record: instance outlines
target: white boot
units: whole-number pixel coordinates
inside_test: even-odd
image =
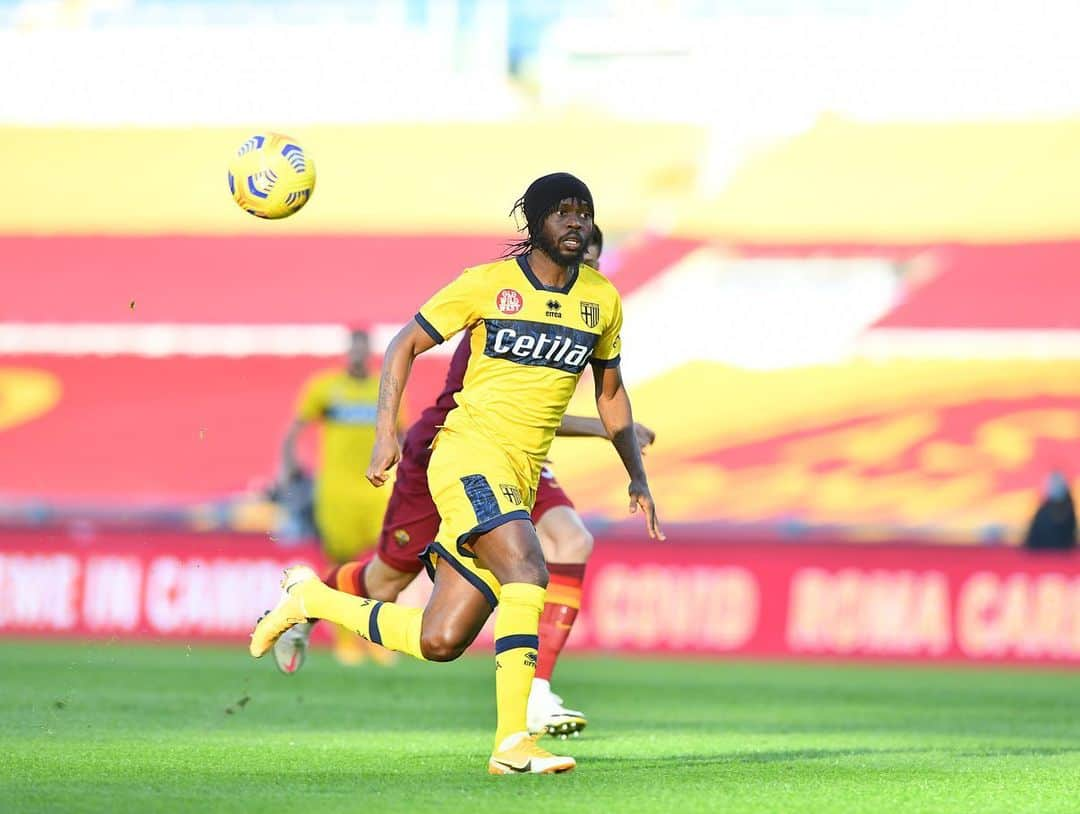
[[[527,725],[530,733],[545,733],[564,739],[571,736],[577,737],[587,724],[587,719],[581,711],[564,708],[561,698],[551,690],[549,682],[543,679],[533,679],[527,709]]]
[[[281,672],[288,675],[298,672],[305,662],[312,629],[314,625],[310,622],[302,622],[291,627],[277,639],[273,647],[273,651],[276,665]]]

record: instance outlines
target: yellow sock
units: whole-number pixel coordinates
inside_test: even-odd
[[[357,637],[353,631],[339,625],[333,625],[334,647],[334,656],[340,663],[348,665],[356,665],[361,663],[365,660],[367,643]]]
[[[424,661],[420,645],[423,610],[351,595],[331,589],[320,583],[314,583],[302,593],[304,611],[309,617],[323,619],[339,624],[367,639],[388,649],[404,653]]]
[[[545,598],[545,588],[525,583],[509,583],[502,586],[495,626],[497,728],[495,739],[496,750],[507,736],[526,729],[526,713],[529,694],[536,667],[539,621]]]

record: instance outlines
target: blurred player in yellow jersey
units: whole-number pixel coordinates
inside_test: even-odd
[[[359,329],[351,332],[345,369],[337,368],[316,373],[305,383],[298,399],[294,419],[287,432],[282,447],[282,484],[288,484],[302,470],[296,452],[297,439],[306,426],[316,422],[321,428],[320,461],[315,479],[314,500],[314,520],[326,557],[336,564],[346,563],[377,544],[388,499],[388,490],[377,489],[364,476],[361,463],[369,458],[374,447],[378,380],[369,373],[370,341],[367,332]],[[334,652],[340,662],[347,664],[359,663],[368,654],[381,663],[393,655],[383,649],[370,646],[347,630],[336,627]]]
[[[547,753],[527,731],[527,703],[537,663],[538,629],[549,575],[531,515],[543,462],[582,372],[592,366],[598,414],[629,475],[629,509],[644,511],[650,536],[662,539],[620,370],[621,301],[615,288],[597,271],[581,263],[593,226],[593,197],[585,184],[570,174],[557,173],[534,180],[514,208],[524,213],[528,234],[505,259],[468,269],[429,300],[388,346],[380,383],[375,445],[367,473],[373,484],[384,485],[401,454],[396,428],[403,390],[415,357],[469,327],[472,354],[455,405],[433,442],[427,480],[441,520],[437,538],[424,552],[435,584],[425,609],[409,608],[333,590],[305,565],[285,569],[282,601],[256,624],[249,648],[252,656],[262,657],[286,630],[310,617],[341,623],[374,642],[423,660],[451,661],[463,653],[498,604],[495,626],[496,735],[487,767],[492,774],[555,773],[574,769],[574,758]]]

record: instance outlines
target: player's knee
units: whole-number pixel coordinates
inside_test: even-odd
[[[535,552],[531,551],[518,562],[515,569],[517,573],[512,581],[531,584],[546,588],[548,584],[549,576],[545,560],[541,551],[538,548]]]
[[[448,628],[442,628],[433,630],[424,630],[421,634],[421,652],[427,661],[443,662],[453,661],[463,654],[470,643],[467,638]]]
[[[594,546],[594,537],[588,530],[582,527],[567,535],[564,544],[559,548],[564,557],[563,562],[585,562],[591,554]]]

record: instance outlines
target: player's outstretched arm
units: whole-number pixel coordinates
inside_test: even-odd
[[[366,477],[374,486],[381,486],[387,481],[387,473],[400,459],[401,454],[398,436],[398,415],[405,386],[411,371],[413,360],[420,354],[434,347],[435,342],[415,320],[411,320],[391,341],[384,355],[377,403],[375,441]]]
[[[556,431],[556,435],[564,437],[594,437],[611,439],[602,421],[597,418],[565,414],[563,417],[559,427]],[[655,441],[656,435],[654,431],[642,424],[634,422],[633,427],[642,455],[646,453],[646,448]]]
[[[308,422],[298,418],[291,422],[282,441],[281,454],[281,470],[279,476],[279,480],[282,485],[286,484],[301,469],[296,449],[298,437]]]
[[[630,478],[629,492],[631,513],[636,512],[639,507],[645,512],[649,534],[653,539],[662,540],[666,539],[658,524],[655,505],[649,490],[638,438],[635,432],[630,401],[622,380],[619,366],[606,367],[601,364],[594,364],[595,392],[598,413],[607,433],[619,454]]]

